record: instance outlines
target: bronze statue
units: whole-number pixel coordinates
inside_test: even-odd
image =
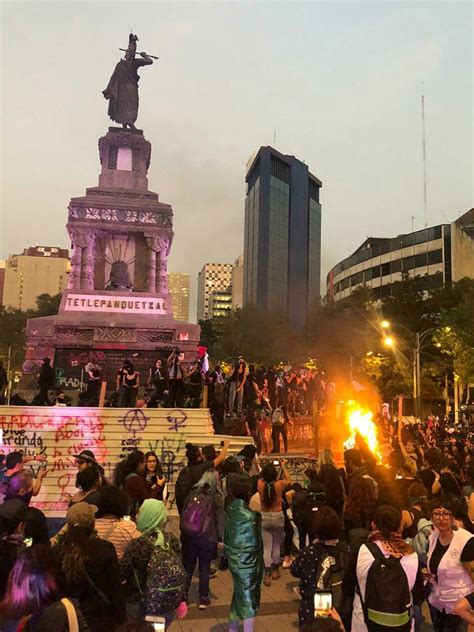
[[[137,71],[139,67],[153,64],[153,59],[144,52],[140,53],[141,59],[135,59],[138,38],[135,34],[130,34],[128,47],[125,53],[125,58],[118,62],[110,79],[107,87],[103,92],[104,97],[109,101],[108,114],[111,119],[117,123],[121,123],[124,128],[128,127],[132,129],[136,129],[134,124],[137,118],[139,98],[138,95],[138,82],[140,78]]]
[[[132,289],[132,282],[131,284],[127,262],[120,260],[118,260],[113,263],[111,267],[110,278],[104,289],[108,290],[125,289]]]

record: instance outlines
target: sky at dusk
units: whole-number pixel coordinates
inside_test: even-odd
[[[322,182],[322,266],[323,280],[330,267],[353,252],[368,236],[390,236],[410,231],[414,215],[416,228],[423,228],[420,97],[423,80],[426,99],[428,198],[428,224],[433,225],[454,220],[473,205],[473,8],[469,2],[386,2],[212,2],[3,2],[1,9],[2,60],[0,260],[31,245],[69,245],[65,228],[69,198],[85,194],[86,187],[97,186],[100,168],[96,141],[112,125],[102,93],[132,29],[139,37],[138,49],[161,57],[152,67],[141,68],[139,126],[153,146],[149,183],[163,201],[173,205],[175,237],[168,270],[191,273],[195,289],[197,273],[205,262],[232,262],[243,251],[245,164],[261,145],[273,145],[282,153],[298,156]],[[191,315],[195,319],[195,290]]]

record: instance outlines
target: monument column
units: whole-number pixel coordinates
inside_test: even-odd
[[[91,232],[86,232],[84,235],[85,246],[83,256],[81,280],[81,289],[94,290],[94,255],[95,233]]]
[[[151,293],[156,293],[156,264],[157,254],[154,247],[156,239],[152,236],[145,234],[149,257],[148,261],[147,274],[147,291]]]
[[[169,240],[160,238],[156,240],[160,243],[158,243],[159,249],[157,253],[158,263],[157,289],[156,290],[158,294],[168,294],[167,277],[167,257],[169,253]]]
[[[73,289],[80,289],[81,281],[82,252],[82,248],[78,244],[76,240],[76,235],[74,231],[70,231],[70,237],[72,242],[71,271],[69,277],[68,288]]]

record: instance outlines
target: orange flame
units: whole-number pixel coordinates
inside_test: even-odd
[[[360,434],[368,446],[370,450],[379,461],[382,461],[382,457],[379,449],[379,443],[377,437],[377,429],[375,424],[372,419],[372,412],[365,412],[358,408],[354,408],[348,418],[349,429],[351,434],[344,443],[344,449],[348,449],[356,447],[356,434]]]

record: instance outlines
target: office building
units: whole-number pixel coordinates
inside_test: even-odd
[[[208,318],[226,317],[232,310],[232,290],[230,287],[226,290],[216,290],[210,295],[209,300]]]
[[[210,318],[209,311],[209,299],[213,292],[226,291],[231,287],[232,275],[232,264],[223,263],[206,263],[198,275],[197,317],[198,321]]]
[[[232,310],[242,308],[243,304],[243,276],[244,272],[243,261],[243,254],[235,260],[232,270],[231,280],[232,294]]]
[[[3,307],[25,310],[30,309],[36,309],[36,297],[45,293],[52,295],[60,293],[67,288],[70,265],[68,250],[56,247],[36,246],[25,249],[22,254],[10,256],[5,263],[5,270],[3,296]]]
[[[354,290],[364,285],[371,289],[375,300],[382,299],[390,294],[392,284],[405,278],[419,278],[420,285],[427,289],[455,281],[467,276],[474,279],[474,209],[472,209],[451,224],[443,224],[390,238],[382,237],[368,237],[354,253],[333,267],[327,276],[326,283],[327,300],[335,302],[349,297]]]
[[[172,300],[173,311],[174,319],[185,322],[189,322],[190,290],[190,275],[183,273],[168,273],[167,277],[168,281],[168,290]]]
[[[319,192],[322,185],[321,181],[309,172],[308,166],[293,156],[283,155],[271,147],[261,147],[249,166],[246,176],[247,191],[245,205],[244,276],[244,304],[256,304],[269,309],[281,310],[286,313],[291,327],[296,330],[306,329],[308,309],[320,301],[321,219],[321,207],[319,199]]]

